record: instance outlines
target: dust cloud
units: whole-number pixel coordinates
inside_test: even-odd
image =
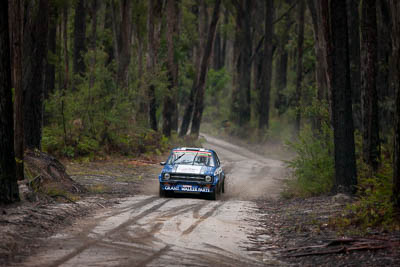
[[[224,198],[228,199],[245,200],[253,200],[259,198],[274,198],[278,197],[282,187],[282,181],[287,174],[286,169],[283,162],[278,160],[267,158],[252,152],[242,147],[237,146],[219,139],[203,134],[207,141],[203,146],[215,150],[219,156],[226,175],[226,193]]]

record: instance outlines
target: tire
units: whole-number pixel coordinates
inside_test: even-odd
[[[165,198],[166,196],[166,191],[161,189],[161,185],[160,184],[159,191],[159,197],[161,198]]]
[[[167,198],[172,196],[173,192],[173,191],[162,190],[161,187],[161,186],[160,184],[159,191],[159,197],[162,198]]]
[[[225,181],[223,181],[222,186],[222,191],[221,189],[222,193],[225,193]]]
[[[217,187],[214,191],[209,194],[209,200],[215,201],[216,199],[217,201],[217,193],[218,189]]]

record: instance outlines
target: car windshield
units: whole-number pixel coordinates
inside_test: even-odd
[[[172,154],[169,158],[167,164],[180,164],[191,165],[210,166],[214,166],[214,160],[212,156],[211,152],[197,151],[181,151],[177,150],[172,152]]]

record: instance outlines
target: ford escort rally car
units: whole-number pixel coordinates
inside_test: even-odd
[[[159,187],[160,197],[164,197],[174,193],[175,192],[196,193],[207,194],[211,200],[216,200],[218,195],[225,192],[225,175],[218,157],[214,150],[201,148],[189,148],[184,147],[180,148],[173,148],[166,162],[159,163],[164,166],[159,176],[160,188]]]

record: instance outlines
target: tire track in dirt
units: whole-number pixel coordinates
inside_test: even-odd
[[[28,266],[184,266],[269,266],[274,265],[272,256],[250,254],[246,249],[248,233],[254,230],[256,218],[254,198],[253,193],[264,191],[269,194],[279,192],[274,185],[274,177],[279,176],[283,167],[280,161],[265,158],[243,148],[225,143],[220,140],[213,139],[204,146],[216,148],[227,174],[228,181],[227,194],[218,201],[209,201],[195,195],[177,194],[175,198],[161,199],[157,196],[158,180],[151,176],[144,185],[155,190],[146,191],[148,195],[141,195],[123,199],[118,199],[119,203],[110,209],[82,223],[85,231],[69,230],[50,239],[46,249],[42,249],[42,254],[34,255],[27,262]]]
[[[140,219],[144,217],[158,209],[171,200],[166,200],[154,206],[138,215],[131,219],[125,222],[113,229],[107,232],[103,235],[103,239],[111,236],[117,232],[120,231],[131,224]],[[52,267],[56,267],[70,260],[98,242],[97,238],[87,242],[80,247],[78,248],[74,251],[57,260],[48,266]]]
[[[187,235],[191,233],[199,224],[214,214],[218,208],[222,206],[224,204],[222,201],[221,203],[214,207],[209,211],[203,215],[199,218],[189,227],[184,231],[183,231],[181,235]]]

